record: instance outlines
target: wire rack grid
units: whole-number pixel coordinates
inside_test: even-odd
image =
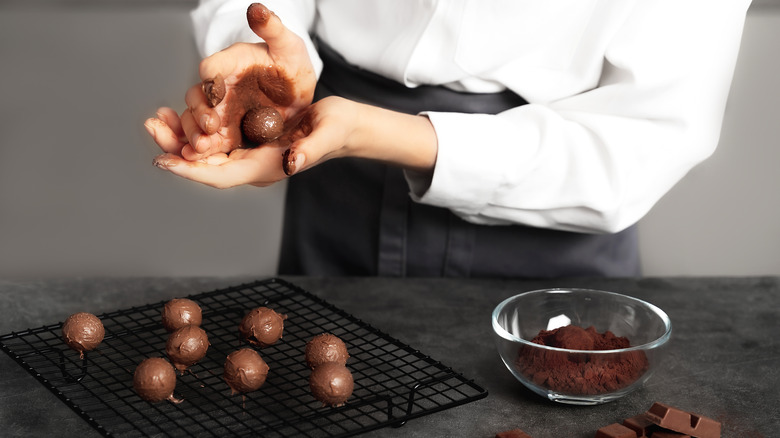
[[[165,345],[168,335],[161,323],[162,302],[99,315],[107,334],[98,349],[86,353],[83,360],[61,340],[61,323],[0,336],[1,348],[104,436],[175,436],[198,437],[226,436],[303,437],[351,436],[389,426],[401,426],[408,420],[471,402],[488,396],[486,390],[457,372],[308,292],[284,280],[273,278],[189,296],[203,308],[203,328],[209,336],[210,345],[206,357],[177,378],[175,394],[183,403],[149,403],[139,398],[132,389],[132,378],[135,366],[147,357],[165,357]],[[264,305],[286,315],[283,339],[269,347],[258,350],[271,369],[265,383],[258,391],[235,396],[221,377],[225,359],[230,352],[249,346],[239,340],[238,325],[248,310]],[[346,343],[350,356],[347,365],[355,379],[355,388],[346,405],[336,408],[324,406],[310,395],[308,384],[309,370],[304,361],[305,344],[313,337],[325,331],[338,336]]]

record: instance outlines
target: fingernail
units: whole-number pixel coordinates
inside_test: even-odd
[[[211,119],[207,114],[203,114],[200,119],[200,125],[205,132],[211,132],[211,127],[210,125]]]
[[[303,167],[305,160],[305,155],[301,153],[297,153],[291,150],[292,149],[287,149],[283,156],[283,169],[286,175],[290,176],[296,173]]]
[[[145,129],[146,129],[150,136],[155,137],[155,130],[153,126],[152,127],[149,121],[146,121],[144,124]]]
[[[190,143],[195,151],[197,152],[198,150],[197,146],[196,146],[201,136],[201,134],[197,133],[195,133],[190,140]]]
[[[161,169],[166,170],[177,165],[177,163],[164,155],[154,157],[153,164],[154,166]]]

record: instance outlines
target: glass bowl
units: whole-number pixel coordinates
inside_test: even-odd
[[[650,378],[662,357],[672,331],[671,322],[665,312],[648,302],[613,292],[585,289],[546,289],[522,293],[509,298],[497,305],[492,314],[492,323],[496,345],[504,364],[519,381],[537,394],[556,402],[584,405],[600,404],[618,399],[641,386]],[[576,343],[577,349],[554,347],[562,344],[550,341],[569,333],[575,340],[585,332],[587,328],[587,338],[597,338],[601,348],[611,349],[593,350],[593,346]],[[531,341],[539,335],[547,340],[547,346]],[[621,345],[619,341],[628,342],[631,346]],[[615,337],[627,338],[618,341]]]

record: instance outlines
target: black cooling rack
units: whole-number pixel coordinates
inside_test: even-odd
[[[0,336],[1,348],[104,436],[176,436],[195,437],[224,436],[302,437],[349,436],[389,426],[400,426],[409,420],[487,397],[487,391],[450,368],[395,339],[297,286],[280,279],[270,279],[189,296],[203,308],[203,326],[211,343],[207,356],[177,380],[175,396],[185,399],[183,403],[149,403],[139,398],[132,389],[132,375],[136,365],[146,357],[165,357],[165,345],[168,334],[160,323],[161,302],[99,315],[107,332],[103,344],[80,359],[78,353],[67,348],[61,339],[61,323]],[[226,355],[243,346],[238,337],[238,323],[249,310],[259,306],[266,306],[287,315],[283,339],[275,345],[258,351],[271,368],[266,383],[257,391],[244,395],[233,395],[221,376]],[[339,408],[324,407],[309,394],[308,383],[309,370],[304,361],[305,343],[314,336],[329,331],[344,340],[351,356],[347,365],[355,379],[355,389],[347,404]]]

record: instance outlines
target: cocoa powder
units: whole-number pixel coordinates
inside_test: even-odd
[[[536,384],[554,391],[574,395],[596,395],[625,388],[639,379],[648,369],[648,361],[644,351],[633,351],[613,353],[587,353],[587,351],[610,350],[627,348],[631,346],[627,338],[614,335],[610,330],[599,334],[593,327],[583,328],[574,325],[570,325],[552,330],[542,330],[531,342],[552,347],[585,351],[579,353],[533,348],[526,345],[520,349],[516,361],[519,371]]]

